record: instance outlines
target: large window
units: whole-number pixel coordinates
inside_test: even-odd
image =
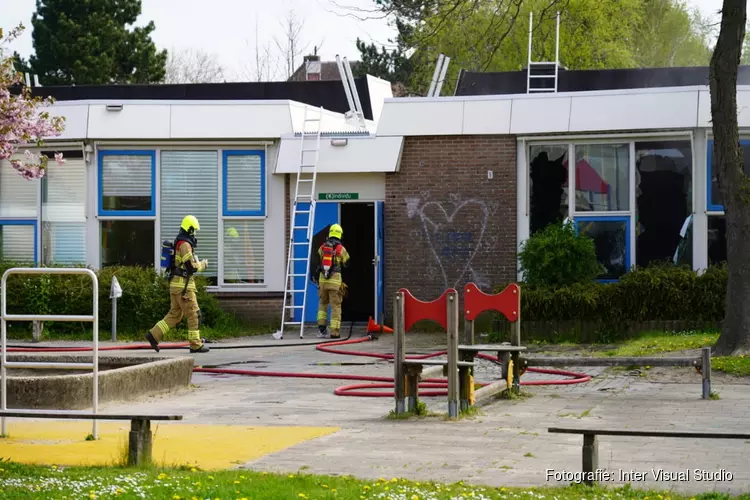
[[[155,258],[155,183],[156,168],[154,151],[144,151],[128,150],[118,151],[107,150],[99,152],[98,165],[99,218],[101,222],[101,265],[105,267],[111,265],[121,265],[154,267]]]
[[[669,262],[692,265],[692,218],[692,153],[690,141],[652,141],[635,143],[636,164],[636,263],[640,268],[658,262]]]
[[[723,212],[723,198],[719,187],[717,171],[713,163],[713,140],[707,140],[707,172],[708,176],[707,193],[707,208],[709,212]],[[743,151],[744,161],[744,172],[746,176],[750,177],[750,140],[741,140],[740,143]]]
[[[101,267],[114,266],[134,266],[153,267],[155,259],[154,222],[149,220],[110,220],[101,222]]]
[[[721,215],[708,216],[708,260],[709,266],[720,264],[726,261],[727,255],[726,232],[726,223],[725,216]]]
[[[723,198],[718,180],[717,170],[714,161],[713,150],[714,140],[707,140],[707,177],[708,181],[707,188],[707,228],[708,262],[709,266],[720,264],[726,261],[727,254],[726,235],[726,221],[724,213]],[[750,178],[750,140],[745,139],[740,141],[744,158],[744,174]]]
[[[36,221],[20,220],[2,220],[0,223],[0,261],[11,262],[25,264],[36,264],[38,260],[37,235],[37,225]]]
[[[631,265],[630,248],[630,217],[587,217],[576,219],[576,226],[579,233],[591,237],[594,242],[598,261],[605,267],[605,271],[599,278],[603,281],[610,281],[619,279],[628,271]]]
[[[618,279],[633,266],[643,267],[662,262],[692,265],[693,166],[691,141],[687,137],[676,139],[633,140],[605,142],[597,139],[530,145],[527,156],[529,160],[529,227],[531,235],[552,223],[559,223],[566,218],[573,220],[578,231],[593,238],[599,261],[607,270],[599,278],[605,282]],[[575,161],[575,169],[568,168],[571,156]],[[750,141],[748,141],[748,157],[750,161]],[[572,193],[568,186],[574,186]]]
[[[630,207],[630,163],[629,144],[586,144],[575,146],[576,163],[575,168],[575,211],[580,212],[597,212],[628,211]]]
[[[562,222],[568,215],[568,173],[567,169],[568,149],[568,144],[530,145],[529,153],[530,231],[532,235],[551,224]]]
[[[217,151],[169,151],[165,150],[160,153],[160,240],[173,240],[178,233],[182,219],[187,215],[193,215],[200,221],[200,230],[197,235],[198,243],[195,253],[199,259],[208,259],[209,265],[204,273],[215,286],[218,273],[218,216],[219,212],[218,193],[218,174],[219,164]]]
[[[261,284],[265,283],[264,272],[264,250],[265,246],[264,233],[266,211],[265,188],[265,151],[260,150],[224,151],[222,160],[223,200],[222,214],[223,252],[222,256],[223,276],[222,284],[228,285],[247,284]]]
[[[86,164],[81,150],[63,152],[67,163],[61,166],[50,160],[45,177],[42,180],[42,251],[43,261],[46,265],[57,264],[86,264],[86,217],[85,213],[87,190]],[[54,152],[45,152],[52,159]]]
[[[8,161],[0,161],[0,261],[6,261],[31,265],[38,263],[39,257],[37,225],[38,221],[38,205],[40,180],[29,180],[21,177]]]

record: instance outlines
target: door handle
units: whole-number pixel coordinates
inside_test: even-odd
[[[380,260],[379,255],[372,259],[373,266],[378,264]]]

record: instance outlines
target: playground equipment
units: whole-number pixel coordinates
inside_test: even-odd
[[[417,408],[419,380],[425,365],[442,366],[448,379],[448,416],[454,418],[458,416],[459,406],[463,412],[474,404],[477,396],[484,398],[506,389],[513,389],[517,394],[520,390],[519,353],[525,349],[520,343],[520,288],[515,284],[510,284],[501,294],[489,295],[482,293],[475,284],[470,283],[465,287],[464,306],[464,345],[459,345],[458,310],[458,292],[454,289],[448,289],[439,298],[429,302],[418,300],[406,289],[400,289],[394,299],[394,370],[396,409],[397,415]],[[447,360],[405,359],[405,334],[417,322],[423,320],[433,320],[447,330]],[[487,310],[497,310],[517,325],[512,344],[474,345],[474,321],[478,315]],[[480,357],[494,361],[503,360],[503,381],[483,385],[478,391],[474,390],[474,357]],[[479,354],[480,350],[498,352],[498,358]]]
[[[0,368],[0,411],[7,412],[7,368],[26,369],[65,369],[74,370],[89,369],[93,370],[92,395],[93,414],[97,415],[98,407],[99,386],[98,329],[99,312],[98,301],[98,279],[95,273],[89,269],[83,268],[10,268],[4,273],[0,282],[0,290],[1,302],[0,306],[1,338],[0,353],[2,360]],[[79,362],[19,361],[11,362],[7,360],[7,321],[47,321],[70,322],[93,322],[93,354],[92,361],[84,363]],[[91,278],[93,290],[92,315],[28,314],[7,314],[7,278],[13,274],[37,275],[42,274],[75,275],[87,275]],[[60,416],[71,415],[81,412],[67,410],[39,412],[48,414],[53,413]],[[95,418],[92,422],[92,432],[94,439],[98,439],[98,430],[97,421]],[[1,419],[2,435],[7,435],[6,419],[3,415]],[[29,414],[35,410],[25,410]]]

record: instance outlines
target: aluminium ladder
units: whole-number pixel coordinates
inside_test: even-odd
[[[545,93],[543,92],[555,93],[558,91],[559,61],[559,44],[560,22],[560,13],[557,11],[556,20],[555,60],[551,61],[536,62],[532,61],[532,44],[533,22],[533,12],[530,12],[529,29],[527,79],[527,93]],[[552,80],[552,87],[543,84],[545,80]],[[536,86],[532,86],[532,80],[540,85]],[[535,69],[537,71],[532,73]]]
[[[300,144],[300,161],[296,176],[296,183],[290,228],[288,256],[286,269],[285,288],[280,331],[273,336],[278,340],[283,338],[285,326],[299,326],[299,336],[303,339],[304,329],[304,317],[307,295],[307,280],[310,270],[310,256],[312,248],[316,201],[315,197],[317,165],[319,158],[323,108],[310,108],[306,105]],[[295,249],[304,248],[304,257],[295,256]],[[316,123],[315,131],[309,131],[307,125]],[[297,266],[298,262],[304,262],[304,272]],[[318,113],[310,117],[309,112],[313,110]],[[299,322],[294,316],[299,310]],[[298,299],[301,295],[301,304]],[[297,288],[300,281],[301,287]],[[303,230],[305,235],[300,234]]]

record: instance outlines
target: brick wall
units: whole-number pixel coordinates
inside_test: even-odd
[[[407,288],[419,299],[429,301],[438,297],[446,288],[455,287],[462,296],[462,285],[472,281],[488,293],[494,285],[516,280],[516,141],[514,136],[424,136],[406,138],[400,164],[400,172],[386,175],[385,226],[385,285],[387,318],[391,320],[394,294],[401,287]],[[488,170],[492,170],[493,178],[488,180]]]
[[[280,325],[281,312],[283,301],[283,293],[267,293],[263,294],[242,292],[218,292],[217,296],[220,305],[225,311],[233,313],[239,318],[251,324],[276,324]]]

